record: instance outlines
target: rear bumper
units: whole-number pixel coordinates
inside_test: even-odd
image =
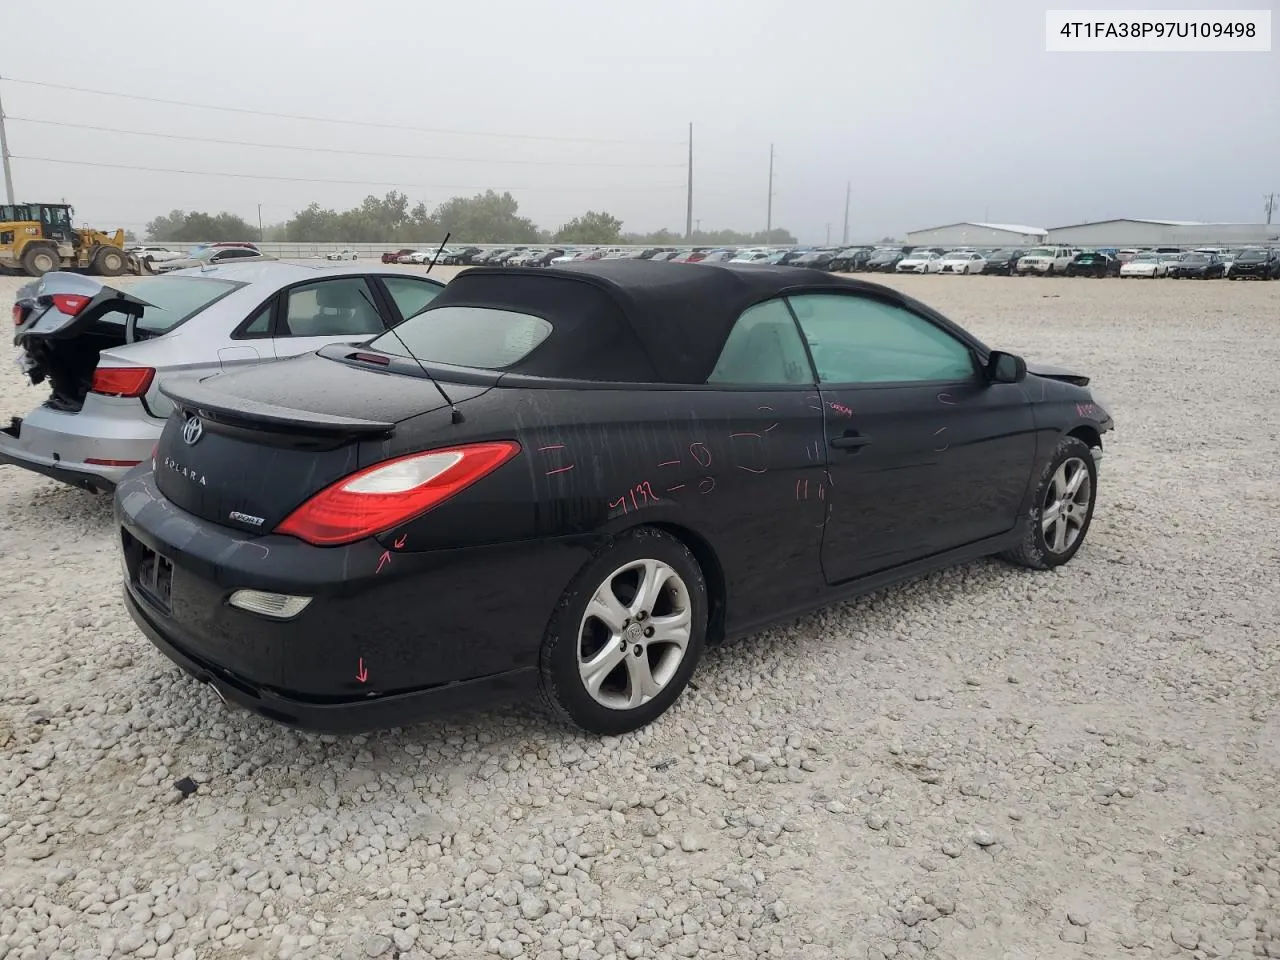
[[[58,411],[46,406],[38,407],[25,417],[0,430],[0,462],[24,468],[78,487],[106,491],[117,485],[129,471],[148,459],[163,429],[163,421],[147,418],[138,399],[95,397],[79,412]]]
[[[361,733],[393,727],[405,726],[436,716],[465,712],[469,709],[529,696],[537,687],[537,673],[534,667],[518,668],[501,673],[414,691],[329,702],[308,701],[287,696],[237,675],[211,661],[196,656],[170,640],[143,601],[139,600],[130,584],[126,583],[123,592],[127,610],[142,632],[166,656],[196,680],[210,685],[225,705],[242,708],[288,726],[320,732],[340,734]]]
[[[6,434],[0,432],[0,465],[6,464],[22,468],[57,481],[94,493],[103,493],[112,491],[116,487],[117,480],[83,468],[65,466],[57,463],[34,459],[21,453],[10,452],[6,447],[6,441],[12,439]]]
[[[213,684],[223,698],[283,724],[337,732],[401,726],[435,714],[526,694],[536,684],[538,656],[545,629],[565,587],[592,552],[589,547],[554,539],[418,552],[390,549],[372,539],[340,547],[318,548],[284,535],[251,536],[182,511],[158,492],[151,472],[138,470],[116,488],[115,507],[125,571],[126,604],[135,622],[163,653],[199,679]],[[230,605],[229,598],[242,588],[311,598],[309,605],[291,620],[272,619]],[[137,585],[147,551],[154,551],[171,564],[166,603]]]

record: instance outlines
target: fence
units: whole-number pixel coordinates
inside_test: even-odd
[[[433,252],[439,247],[439,242],[417,246],[401,242],[373,243],[347,243],[265,242],[253,241],[263,254],[284,259],[302,259],[323,258],[328,254],[354,249],[359,259],[379,260],[383,253],[410,248]],[[1275,240],[1261,243],[1185,243],[1167,244],[1189,250],[1196,246],[1207,247],[1275,246]],[[511,244],[487,243],[467,244],[451,240],[448,245],[455,249],[465,246],[477,246],[483,249],[497,249]],[[1132,244],[1089,244],[1085,246],[1096,249],[1125,248]],[[895,246],[898,244],[884,244],[868,242],[851,242],[833,246]],[[161,242],[154,245],[184,250],[195,244]],[[625,250],[647,249],[649,245],[635,245],[615,244],[617,248]],[[783,245],[768,245],[771,250],[791,249]],[[558,245],[537,243],[526,245],[547,248]],[[996,244],[969,244],[969,246],[999,246]],[[594,246],[587,244],[570,244],[569,246]],[[940,246],[960,246],[957,244],[940,244]],[[1042,244],[1024,244],[1029,248]],[[936,244],[916,244],[920,246],[933,246]]]

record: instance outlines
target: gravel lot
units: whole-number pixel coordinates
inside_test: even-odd
[[[1102,468],[1099,508],[1086,547],[1068,567],[1043,575],[984,561],[878,593],[710,654],[674,713],[641,734],[600,742],[560,730],[531,706],[354,739],[298,734],[245,714],[233,714],[154,650],[122,611],[109,502],[0,465],[0,546],[9,584],[0,601],[0,958],[538,958],[782,957],[787,958],[1280,957],[1280,510],[1276,497],[1280,450],[1280,284],[891,277],[998,346],[1091,372],[1118,420]],[[0,417],[25,412],[45,395],[22,381],[7,338],[0,347]],[[7,303],[22,280],[1,278],[0,299]],[[174,784],[185,777],[199,786],[186,800]]]

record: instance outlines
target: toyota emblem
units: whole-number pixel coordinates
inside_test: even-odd
[[[193,445],[199,441],[203,434],[203,428],[201,420],[197,416],[192,416],[186,420],[182,429],[182,437],[187,445]]]

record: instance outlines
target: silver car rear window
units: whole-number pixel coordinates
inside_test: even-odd
[[[155,335],[164,334],[245,284],[226,280],[201,277],[158,276],[144,279],[128,287],[127,292],[150,304],[145,310],[137,325],[137,329]],[[123,313],[111,311],[96,319],[98,323],[124,324],[127,318]]]

